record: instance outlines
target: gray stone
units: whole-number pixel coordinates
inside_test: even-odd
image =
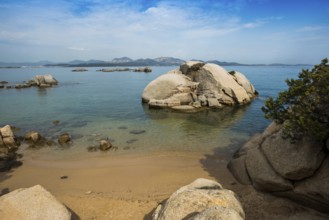
[[[256,189],[268,191],[284,191],[293,189],[293,185],[290,181],[283,178],[275,172],[265,157],[259,149],[255,148],[256,149],[249,150],[246,157],[246,162],[245,160],[247,170],[251,180],[252,180],[253,185]]]
[[[216,98],[209,98],[207,99],[208,105],[210,108],[221,108],[222,106],[218,101]]]
[[[278,124],[274,122],[272,122],[264,131],[262,134],[262,137],[265,138],[280,131],[282,127],[282,124]]]
[[[220,184],[210,180],[204,179],[197,179],[197,180],[188,185],[181,188],[171,195],[169,199],[163,205],[159,205],[153,214],[153,220],[169,220],[184,219],[188,219],[192,217],[197,217],[196,214],[204,211],[207,212],[206,210],[211,207],[220,207],[234,210],[243,220],[245,215],[240,203],[233,192],[229,190],[223,189]],[[211,210],[209,213],[213,213]],[[198,217],[204,217],[202,215]]]
[[[261,147],[264,154],[273,168],[278,173],[283,177],[287,179],[294,180],[298,180],[303,179],[312,175],[319,167],[323,160],[325,155],[323,151],[323,144],[312,140],[309,138],[305,137],[301,140],[295,143],[291,143],[289,139],[282,139],[282,130],[277,133],[273,134],[265,139]]]
[[[13,220],[37,220],[41,219],[54,220],[71,220],[71,214],[62,203],[61,203],[52,195],[40,185],[37,185],[32,187],[24,189],[18,189],[0,197],[0,219]]]
[[[196,214],[195,216],[189,218],[189,220],[241,220],[245,219],[241,217],[234,209],[217,206],[213,207],[208,208],[201,212]]]
[[[327,157],[317,172],[313,176],[302,181],[295,182],[295,187],[292,193],[287,194],[286,196],[300,203],[318,210],[324,212],[329,212],[329,157]]]
[[[246,161],[246,155],[244,155],[237,158],[233,159],[229,162],[227,166],[230,171],[236,179],[236,180],[242,184],[247,185],[251,185],[252,183],[249,176],[246,166],[245,159]]]
[[[185,75],[186,75],[191,71],[196,71],[200,69],[201,67],[205,65],[205,63],[198,61],[189,61],[187,62],[186,62],[180,65],[180,71]]]
[[[239,150],[235,153],[235,157],[245,155],[247,154],[249,150],[256,148],[259,148],[261,143],[262,143],[262,134],[258,134],[260,133],[253,135]]]
[[[193,106],[195,105],[181,105],[179,106],[175,106],[171,107],[171,109],[179,112],[197,112],[203,110],[198,107]]]

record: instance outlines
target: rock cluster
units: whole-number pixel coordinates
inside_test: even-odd
[[[149,67],[139,67],[141,68],[137,68],[132,71],[137,72],[143,72],[147,73],[152,72],[152,69]]]
[[[57,200],[54,196],[40,185],[37,185],[32,187],[24,189],[18,189],[0,197],[0,219],[15,220],[13,219],[27,220],[36,219],[59,220],[71,220],[71,214],[64,205]]]
[[[243,184],[252,184],[256,189],[273,193],[273,194],[287,197],[300,203],[320,211],[328,212],[329,208],[329,155],[327,154],[326,143],[318,142],[306,137],[301,140],[292,143],[289,139],[282,138],[282,125],[278,125],[273,122],[262,134],[258,134],[251,138],[235,155],[228,165],[228,167],[237,180]]]
[[[241,220],[245,218],[245,214],[241,205],[232,191],[225,189],[218,183],[214,181],[200,178],[189,184],[179,189],[174,193],[170,197],[165,203],[158,206],[152,216],[153,220],[171,220],[184,219],[195,220],[210,219],[219,220],[224,219],[237,220]]]
[[[21,84],[16,84],[13,86],[9,85],[3,86],[5,85],[0,86],[0,88],[8,88],[6,89],[13,88],[19,89],[26,88],[35,87],[44,88],[51,87],[58,84],[58,82],[53,76],[49,74],[44,74],[46,75],[38,75],[34,77],[34,79],[26,81]]]
[[[14,164],[16,162],[17,156],[16,152],[18,148],[19,144],[10,126],[8,125],[7,125],[1,128],[0,129],[0,171],[3,170],[7,170],[11,168]]]
[[[254,87],[246,77],[241,73],[233,71],[229,73],[223,68],[215,64],[192,61],[181,64],[179,69],[169,71],[168,73],[162,75],[147,85],[142,94],[142,101],[146,103],[151,107],[162,108],[171,108],[180,111],[196,111],[202,107],[216,108],[220,108],[224,105],[233,105],[238,104],[240,105],[248,103],[258,94]]]

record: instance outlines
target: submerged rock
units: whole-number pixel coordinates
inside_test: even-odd
[[[58,138],[58,143],[61,145],[65,145],[70,143],[71,139],[70,135],[67,133],[63,133],[65,134],[61,134]]]
[[[168,73],[162,75],[148,84],[143,91],[142,98],[143,102],[148,103],[149,107],[160,108],[178,108],[175,106],[188,105],[194,106],[198,102],[198,106],[202,106],[212,108],[220,108],[224,105],[240,105],[249,103],[257,94],[257,93],[254,87],[250,82],[242,73],[236,72],[233,74],[228,73],[225,69],[215,64],[192,61],[181,64],[179,69],[169,71]],[[187,111],[192,110],[187,107]]]

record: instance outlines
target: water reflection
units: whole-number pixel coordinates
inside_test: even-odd
[[[250,106],[251,105],[232,107],[225,107],[222,109],[208,109],[200,112],[190,113],[186,113],[176,112],[169,109],[149,109],[147,104],[143,104],[143,109],[145,114],[148,118],[158,122],[159,123],[163,123],[165,119],[168,119],[180,121],[187,121],[186,125],[190,125],[192,123],[209,126],[216,127],[227,127],[231,124],[242,118]],[[193,129],[193,126],[188,128],[189,129]]]

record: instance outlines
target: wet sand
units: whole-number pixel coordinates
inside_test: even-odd
[[[216,155],[204,155],[200,153],[187,153],[168,152],[149,155],[132,155],[118,156],[107,154],[100,156],[93,156],[89,158],[66,160],[43,160],[25,155],[22,160],[23,165],[7,173],[0,173],[0,192],[5,193],[20,188],[24,188],[39,184],[43,186],[72,211],[74,219],[92,220],[113,219],[119,220],[134,219],[150,219],[153,211],[160,202],[166,199],[179,188],[201,177],[215,180],[221,183],[223,187],[235,191],[243,205],[248,219],[317,219],[321,220],[328,219],[329,216],[307,209],[288,200],[275,197],[257,192],[251,187],[239,185],[226,168],[228,158]]]

